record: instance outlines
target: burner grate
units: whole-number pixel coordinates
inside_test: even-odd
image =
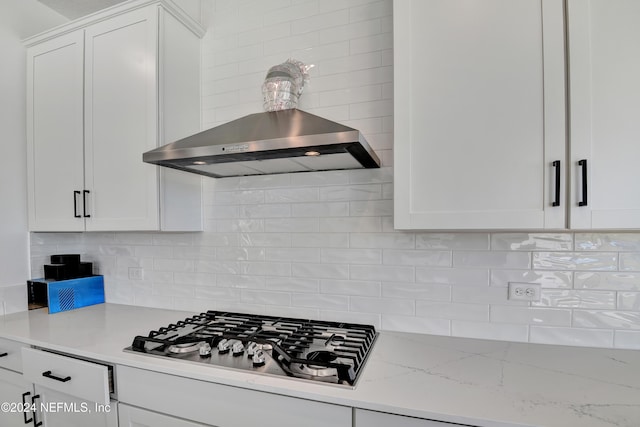
[[[161,356],[179,358],[186,357],[180,352],[176,352],[175,348],[198,348],[197,343],[204,342],[214,349],[222,339],[239,341],[245,346],[252,342],[268,346],[271,357],[282,369],[285,375],[296,377],[354,385],[355,381],[363,366],[376,338],[377,334],[373,326],[335,322],[291,318],[230,312],[208,311],[149,332],[147,337],[136,336],[130,350]]]

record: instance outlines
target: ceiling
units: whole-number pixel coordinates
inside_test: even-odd
[[[111,6],[122,2],[125,0],[37,0],[41,3],[47,6],[62,15],[72,20]]]

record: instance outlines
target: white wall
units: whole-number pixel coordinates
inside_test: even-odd
[[[3,0],[0,4],[0,111],[0,144],[2,151],[0,158],[0,314],[26,308],[26,281],[29,277],[29,267],[26,201],[26,132],[25,113],[26,109],[25,90],[26,62],[25,49],[20,42],[23,38],[65,22],[64,18],[34,0]]]
[[[508,340],[605,347],[640,348],[640,233],[414,233],[393,231],[392,210],[392,9],[390,0],[229,0],[215,2],[211,29],[203,42],[203,117],[206,128],[262,109],[260,86],[268,68],[291,57],[316,65],[302,99],[302,108],[361,129],[386,164],[379,170],[330,172],[205,180],[207,222],[203,233],[140,233],[34,234],[32,241],[33,275],[40,275],[50,253],[80,251],[85,259],[94,260],[106,276],[107,300],[113,302],[199,311],[208,309],[231,310],[369,323],[383,329]],[[534,303],[507,301],[508,281],[542,283],[542,301]],[[144,268],[144,280],[129,280],[129,268]]]

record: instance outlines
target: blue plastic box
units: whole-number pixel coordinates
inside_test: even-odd
[[[55,281],[43,279],[36,279],[28,281],[29,293],[29,308],[37,308],[48,307],[50,314],[92,305],[105,303],[104,286],[104,280],[102,275],[87,277],[67,280]]]

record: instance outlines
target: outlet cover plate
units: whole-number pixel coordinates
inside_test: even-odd
[[[541,285],[536,283],[526,283],[510,282],[508,286],[508,300],[529,301],[540,301],[541,297]]]

